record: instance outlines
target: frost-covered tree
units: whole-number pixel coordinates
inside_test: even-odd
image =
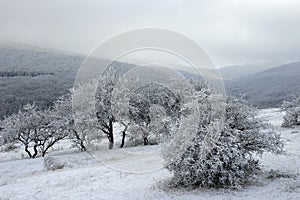
[[[144,145],[148,145],[148,141],[150,134],[149,130],[148,130],[147,126],[139,124],[132,123],[129,127],[128,130],[129,133],[130,131],[130,140],[135,141],[136,146],[138,143],[139,145],[139,141],[142,137]]]
[[[159,143],[161,143],[167,140],[171,137],[172,133],[172,125],[175,126],[172,123],[172,118],[166,114],[165,108],[163,106],[157,105],[153,104],[155,105],[152,105],[151,104],[149,116],[150,114],[150,119],[149,130],[157,141]]]
[[[0,122],[1,126],[1,132],[0,130],[1,136],[1,146],[12,144],[14,144],[16,141],[17,143],[17,133],[13,130],[17,129],[18,125],[20,126],[22,125],[19,125],[20,119],[18,116],[20,115],[20,113],[16,113],[6,117]]]
[[[23,110],[6,118],[1,122],[3,129],[1,132],[1,144],[19,142],[23,144],[28,155],[32,158],[36,157],[39,153],[43,156],[45,156],[46,152],[59,141],[68,137],[69,137],[79,149],[84,151],[93,139],[97,138],[99,130],[98,123],[94,110],[95,98],[88,98],[92,90],[96,88],[96,83],[94,80],[93,82],[80,86],[70,94],[59,97],[54,103],[53,107],[45,110],[37,110],[36,105],[25,105]],[[77,102],[73,109],[72,98],[76,95]]]
[[[109,141],[109,149],[113,149],[114,141],[113,124],[115,121],[115,117],[112,111],[112,93],[117,82],[119,78],[119,76],[117,72],[113,67],[109,67],[102,75],[98,80],[98,85],[96,93],[96,103],[95,105],[96,113],[101,131],[106,135]]]
[[[139,87],[135,92],[129,102],[130,108],[129,113],[131,121],[138,126],[140,126],[142,131],[130,131],[134,134],[130,135],[135,138],[142,136],[144,141],[144,145],[148,145],[149,137],[157,135],[159,133],[152,132],[165,129],[166,132],[171,121],[175,126],[180,115],[180,104],[178,99],[174,93],[166,86],[156,83],[149,83]],[[154,116],[154,111],[157,114],[165,113],[166,116],[164,121],[162,120],[156,120],[161,116]],[[152,111],[152,120],[151,117],[151,109]],[[165,121],[168,120],[168,122]]]
[[[96,115],[95,106],[96,102],[95,97],[95,92],[97,87],[97,83],[96,79],[91,81],[83,84],[81,84],[76,88],[72,90],[72,99],[70,99],[68,101],[69,108],[73,110],[71,113],[74,120],[74,125],[73,130],[70,136],[72,140],[79,149],[84,151],[88,148],[93,148],[92,142],[99,140],[97,139],[101,137],[100,131],[99,133],[100,127]],[[71,106],[72,100],[76,102]]]
[[[258,161],[253,155],[265,152],[273,152],[278,153],[282,151],[283,145],[279,134],[267,129],[267,124],[261,119],[257,117],[255,110],[242,100],[229,98],[225,105],[225,113],[221,118],[217,119],[219,114],[211,109],[223,103],[215,100],[213,93],[208,95],[203,92],[198,92],[197,101],[192,101],[186,106],[187,114],[183,117],[176,136],[164,151],[163,156],[165,160],[165,167],[173,173],[172,183],[176,185],[210,187],[239,187],[250,182],[261,169]],[[210,142],[205,142],[208,136],[214,136],[218,133],[220,135]]]
[[[12,142],[12,141],[16,141],[20,142],[24,145],[24,149],[30,158],[35,158],[38,154],[39,139],[40,129],[45,123],[46,114],[45,116],[44,113],[37,111],[35,105],[29,105],[29,104],[24,106],[24,111],[20,111],[16,114],[12,114],[12,115],[4,119],[4,131],[8,140]]]
[[[13,145],[13,141],[10,140],[8,132],[5,129],[7,123],[10,123],[9,119],[7,116],[6,118],[0,121],[0,146],[8,145],[9,147],[9,144]]]
[[[194,83],[187,79],[182,77],[171,77],[168,81],[169,86],[168,86],[176,96],[180,104],[183,105],[189,101],[195,91],[195,87]]]
[[[300,125],[300,96],[296,97],[292,97],[294,98],[290,101],[284,101],[282,105],[281,104],[281,108],[284,112],[285,110],[285,114],[282,125],[284,127],[288,127],[296,125]]]
[[[21,142],[24,146],[24,149],[30,158],[35,158],[39,153],[44,157],[46,153],[55,143],[68,136],[67,130],[63,129],[65,121],[57,116],[53,111],[49,109],[41,111],[37,109],[35,105],[25,105],[23,110],[4,119],[4,130],[7,140],[12,142],[15,141]]]
[[[112,93],[111,109],[115,119],[115,122],[119,122],[124,127],[122,131],[121,130],[122,140],[120,147],[121,148],[123,148],[125,144],[126,131],[127,131],[130,124],[129,110],[132,110],[129,103],[130,99],[134,96],[134,92],[137,88],[137,79],[131,77],[121,76],[123,77],[119,77],[116,83]]]
[[[47,110],[41,111],[45,117],[45,120],[43,124],[38,128],[39,132],[37,134],[37,140],[34,142],[37,142],[39,149],[39,151],[41,154],[43,158],[48,151],[48,150],[61,140],[66,138],[69,135],[70,129],[69,127],[73,127],[71,123],[68,119],[57,114],[56,110]]]

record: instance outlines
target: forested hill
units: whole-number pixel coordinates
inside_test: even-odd
[[[27,46],[6,44],[0,44],[0,109],[0,119],[7,115],[17,111],[25,104],[34,102],[41,108],[49,107],[57,97],[67,93],[68,89],[72,87],[78,69],[84,58],[82,55],[72,54],[51,50]]]

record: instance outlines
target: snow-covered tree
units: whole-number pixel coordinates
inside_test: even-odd
[[[24,111],[20,111],[16,114],[14,114],[4,119],[4,130],[6,137],[8,141],[16,141],[20,142],[24,145],[24,149],[30,158],[35,158],[39,153],[43,156],[45,156],[46,152],[56,143],[60,140],[65,138],[69,134],[63,129],[62,129],[64,121],[58,117],[50,109],[41,111],[37,109],[35,105],[28,104],[24,106]]]
[[[300,125],[300,96],[296,97],[292,97],[294,98],[290,101],[284,101],[282,105],[281,104],[281,109],[286,112],[285,113],[284,119],[282,125],[284,127],[288,127],[296,125]]]
[[[189,80],[185,78],[181,77],[171,77],[168,81],[168,86],[176,96],[180,104],[183,105],[189,101],[195,91],[195,87],[193,83]]]
[[[130,140],[135,141],[135,144],[138,144],[140,139],[142,139],[145,146],[146,145],[147,145],[149,141],[148,141],[150,134],[149,130],[146,125],[136,124],[137,123],[133,123],[129,126],[128,131],[129,133],[130,131]]]
[[[71,113],[74,120],[74,125],[73,130],[70,136],[72,140],[75,144],[81,150],[85,150],[88,148],[93,148],[93,142],[99,140],[97,139],[101,137],[101,133],[99,132],[100,128],[96,115],[95,106],[96,101],[95,98],[95,92],[97,87],[97,83],[96,79],[91,81],[83,84],[81,84],[76,88],[72,90],[72,98],[68,100],[69,108],[73,109]],[[74,102],[72,108],[72,99],[77,102]]]
[[[139,87],[135,92],[129,102],[130,108],[129,113],[130,119],[135,125],[140,126],[140,131],[131,131],[131,137],[136,139],[142,136],[144,141],[144,145],[148,145],[149,137],[159,135],[159,133],[154,131],[166,131],[170,133],[171,122],[175,127],[180,115],[180,106],[179,101],[174,93],[166,86],[156,83],[149,83]],[[164,120],[158,120],[158,118],[164,113],[165,115]],[[156,112],[159,116],[154,116]],[[152,118],[150,117],[152,112]]]
[[[34,158],[38,155],[39,137],[38,139],[40,129],[45,123],[43,113],[37,111],[35,105],[29,105],[29,104],[24,106],[24,111],[20,111],[16,114],[14,114],[4,119],[5,124],[4,129],[5,132],[10,141],[16,141],[20,142],[24,145],[24,149],[30,158]]]
[[[122,138],[122,142],[120,146],[121,148],[124,147],[125,143],[126,132],[128,128],[130,125],[129,110],[132,110],[129,103],[130,99],[134,96],[134,91],[136,91],[137,87],[137,79],[136,79],[132,77],[121,76],[123,77],[119,77],[117,82],[116,83],[112,93],[112,98],[111,105],[112,113],[114,114],[115,122],[119,122],[124,127],[122,131],[121,132]]]
[[[98,85],[96,93],[96,102],[95,106],[96,112],[96,116],[97,116],[101,131],[106,135],[109,141],[109,149],[113,149],[114,141],[113,124],[115,121],[115,116],[113,115],[112,108],[112,93],[116,84],[118,80],[119,76],[117,72],[113,67],[109,67],[98,80]]]
[[[9,138],[9,133],[5,128],[9,122],[10,124],[11,122],[9,117],[8,117],[4,118],[4,119],[0,121],[0,146],[6,145],[13,144],[13,140],[12,142],[10,136]]]
[[[72,139],[73,133],[76,132],[74,124],[74,121],[72,113],[72,98],[71,94],[67,94],[57,98],[53,106],[50,110],[49,114],[51,118],[51,123],[52,129],[61,132],[61,134],[66,135]]]
[[[43,158],[48,151],[48,150],[61,140],[66,138],[69,135],[70,131],[70,127],[72,127],[72,122],[68,120],[68,118],[57,115],[57,110],[52,110],[46,109],[48,110],[40,111],[45,116],[45,120],[43,124],[36,130],[38,130],[37,135],[37,140],[34,141],[38,143],[39,151],[41,154]]]
[[[242,100],[229,98],[224,106],[226,106],[225,115],[218,119],[219,114],[211,109],[218,105],[218,98],[214,98],[214,94],[207,94],[199,92],[197,97],[198,101],[193,101],[186,105],[188,112],[182,120],[176,136],[168,145],[163,154],[165,161],[165,167],[173,173],[172,183],[178,185],[208,187],[237,187],[249,183],[261,169],[258,160],[254,158],[254,154],[261,154],[266,151],[278,153],[282,151],[283,145],[279,134],[267,129],[268,125],[261,119],[257,117],[255,110]],[[218,132],[219,135],[209,142],[207,136],[216,136]]]
[[[161,143],[167,140],[171,137],[172,133],[172,124],[172,118],[166,114],[165,108],[164,107],[159,105],[153,104],[150,108],[150,114],[149,112],[150,118],[149,131],[150,131],[157,141],[159,143]]]
[[[12,144],[12,145],[17,141],[16,138],[16,134],[14,130],[17,126],[17,123],[20,121],[18,116],[17,114],[13,114],[9,116],[4,118],[0,123],[1,124],[0,139],[1,139],[0,142],[1,142],[0,145],[3,146]]]

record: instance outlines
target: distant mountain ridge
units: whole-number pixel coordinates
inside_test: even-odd
[[[284,100],[288,100],[294,95],[300,95],[300,61],[291,63],[280,65],[273,68],[269,69],[241,78],[236,79],[232,81],[224,81],[227,92],[228,93],[236,96],[240,96],[244,95],[245,99],[254,105],[260,108],[274,107],[278,107]]]
[[[246,77],[250,75],[255,74],[268,69],[275,67],[269,64],[250,64],[246,65],[232,65],[219,68],[219,71],[225,81],[238,79],[241,78]]]

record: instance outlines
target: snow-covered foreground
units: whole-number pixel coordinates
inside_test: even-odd
[[[283,129],[279,127],[282,120],[283,114],[275,109],[261,110],[260,115],[266,116],[275,127],[277,131],[281,131],[283,136],[287,140],[286,145],[287,155],[273,155],[267,154],[262,157],[262,164],[266,170],[274,169],[292,176],[270,179],[263,176],[257,184],[239,191],[235,191],[200,189],[189,190],[183,189],[166,189],[162,184],[172,176],[169,172],[163,169],[147,173],[141,173],[137,174],[121,172],[108,167],[106,164],[129,171],[138,171],[144,169],[149,171],[161,168],[162,162],[157,153],[148,153],[146,159],[138,155],[135,157],[130,154],[125,154],[129,156],[120,155],[120,150],[103,151],[93,155],[83,152],[78,152],[63,150],[50,153],[56,160],[66,163],[66,168],[54,171],[48,171],[43,167],[43,158],[31,159],[15,159],[22,156],[10,152],[0,153],[0,199],[100,199],[300,199],[300,177],[298,176],[300,168],[300,127],[293,129]],[[138,147],[144,152],[150,147]]]

